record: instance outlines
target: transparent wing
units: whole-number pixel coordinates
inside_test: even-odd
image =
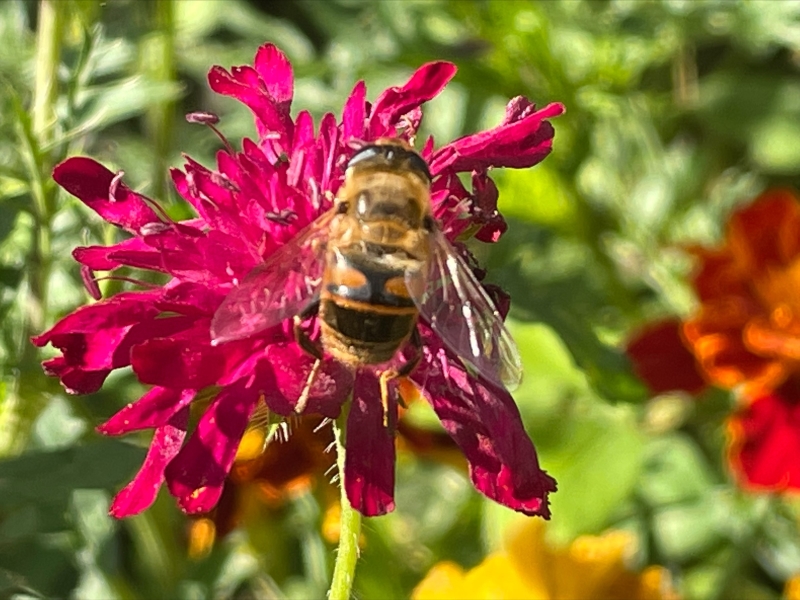
[[[430,259],[420,270],[407,271],[406,285],[420,313],[447,347],[458,355],[467,366],[491,382],[513,390],[521,381],[522,371],[521,361],[516,344],[490,298],[464,261],[442,233],[437,230],[430,235]]]
[[[330,222],[335,214],[329,210],[269,257],[267,261],[257,266],[230,292],[216,312],[211,323],[211,338],[214,345],[233,340],[246,338],[269,328],[301,312],[318,292],[321,285]]]

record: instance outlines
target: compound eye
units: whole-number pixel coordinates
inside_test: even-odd
[[[408,155],[409,167],[413,170],[424,176],[424,177],[430,184],[432,177],[428,165],[419,155],[414,152],[409,152]]]
[[[347,166],[348,168],[374,157],[382,153],[381,147],[373,145],[363,148],[353,155]]]

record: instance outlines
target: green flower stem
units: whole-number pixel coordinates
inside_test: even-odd
[[[141,71],[153,81],[167,84],[176,80],[175,52],[175,0],[158,0],[151,4],[153,32],[144,38],[140,49],[141,59]],[[145,118],[148,138],[153,149],[152,178],[152,193],[156,198],[165,199],[167,192],[167,173],[175,121],[175,103],[170,100],[156,103],[148,109]]]
[[[351,505],[347,497],[344,478],[345,474],[345,464],[346,426],[349,407],[348,403],[340,416],[334,423],[334,430],[337,458],[337,466],[339,475],[341,511],[340,520],[340,535],[331,587],[328,595],[330,600],[350,600],[356,566],[359,555],[359,542],[361,523],[361,515]]]
[[[58,0],[40,0],[37,33],[36,66],[32,115],[33,131],[41,142],[48,130],[52,131],[51,126],[55,118],[54,107],[58,94],[57,73],[60,57],[64,25],[63,13]]]
[[[28,111],[22,106],[22,94],[10,94],[16,111],[19,140],[18,151],[27,171],[28,184],[31,200],[29,211],[32,218],[30,241],[26,263],[27,294],[23,303],[24,321],[18,348],[19,377],[7,393],[0,416],[0,424],[3,434],[0,438],[0,455],[19,452],[24,447],[34,420],[46,402],[46,395],[30,391],[41,389],[38,351],[29,341],[31,336],[42,332],[47,322],[48,290],[52,261],[52,221],[55,210],[54,188],[49,183],[53,161],[43,149],[56,137],[56,104],[58,97],[58,85],[57,74],[65,24],[65,3],[58,0],[41,0],[38,11],[34,84],[32,101]],[[20,389],[28,393],[23,402],[19,394]]]
[[[40,149],[48,145],[54,136],[55,106],[58,96],[58,83],[57,76],[64,29],[64,14],[63,3],[56,0],[41,0],[39,7],[34,92],[31,110],[31,139],[26,150],[30,155],[28,159],[35,219],[30,259],[30,276],[29,329],[37,334],[45,326],[47,301],[47,286],[49,279],[51,248],[51,223],[54,211],[54,200],[45,183],[49,177],[49,171],[52,166]]]

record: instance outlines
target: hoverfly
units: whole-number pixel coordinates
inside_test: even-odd
[[[308,352],[321,361],[324,351],[350,368],[387,363],[408,340],[417,348],[416,357],[395,370],[386,371],[390,377],[409,375],[420,358],[417,322],[421,316],[448,348],[458,355],[468,369],[496,385],[513,389],[521,380],[521,363],[517,347],[487,293],[441,230],[433,217],[430,196],[431,173],[425,161],[404,140],[385,138],[359,149],[348,163],[344,180],[331,208],[253,270],[225,299],[212,319],[211,330],[213,344],[249,337],[293,317],[296,341]],[[316,313],[320,325],[319,343],[312,342],[299,324]]]

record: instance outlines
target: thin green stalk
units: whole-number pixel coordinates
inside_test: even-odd
[[[168,83],[175,81],[176,77],[175,56],[175,0],[158,0],[152,5],[153,15],[153,32],[142,41],[142,71],[153,81]],[[164,199],[167,192],[166,178],[174,126],[174,102],[170,100],[157,103],[148,109],[145,118],[148,137],[153,150],[152,193],[156,198]]]
[[[346,425],[349,408],[349,403],[340,416],[334,423],[334,431],[337,456],[337,466],[339,475],[341,512],[340,519],[340,535],[331,587],[328,595],[330,600],[350,600],[359,552],[358,542],[360,537],[361,515],[351,505],[347,497],[344,477],[346,436]]]
[[[32,110],[33,131],[41,142],[48,130],[52,131],[51,126],[55,118],[54,107],[58,94],[57,76],[63,33],[63,13],[57,0],[40,0],[37,30],[37,40],[35,82]]]
[[[34,227],[30,259],[30,276],[29,327],[35,333],[45,326],[47,299],[47,285],[50,273],[51,239],[51,225],[54,209],[54,200],[48,192],[44,183],[49,175],[50,164],[40,150],[50,142],[54,134],[55,107],[58,96],[57,70],[59,66],[64,27],[64,12],[62,3],[57,0],[41,0],[39,7],[34,93],[31,111],[31,122],[32,138],[30,146],[27,150],[31,155],[28,160],[31,179],[31,188],[34,207]]]
[[[12,93],[18,127],[20,156],[26,167],[31,200],[30,212],[33,220],[30,232],[30,246],[26,262],[27,296],[24,302],[24,322],[18,348],[19,377],[6,396],[0,419],[4,433],[0,440],[0,455],[16,452],[24,446],[34,420],[46,401],[46,396],[37,393],[29,394],[24,403],[16,391],[35,389],[39,378],[38,353],[29,340],[31,336],[42,332],[47,320],[48,290],[52,262],[51,229],[55,208],[54,192],[48,184],[52,163],[47,153],[42,150],[55,137],[56,113],[55,108],[58,97],[57,73],[65,25],[64,3],[57,0],[40,0],[37,27],[37,41],[33,96],[29,111],[24,109],[20,95]]]

